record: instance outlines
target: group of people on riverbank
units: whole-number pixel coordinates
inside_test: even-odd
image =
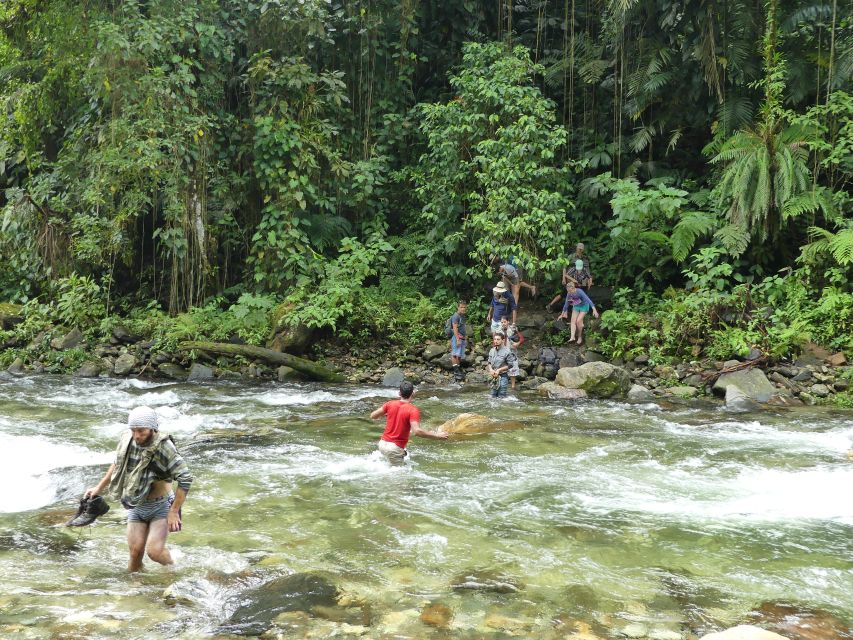
[[[498,259],[498,273],[501,279],[493,288],[486,320],[490,327],[492,346],[487,359],[487,373],[492,381],[491,392],[493,397],[505,397],[509,388],[514,389],[519,372],[517,350],[524,338],[517,326],[518,309],[521,289],[525,288],[530,291],[531,298],[535,298],[537,291],[536,287],[524,281],[520,269],[510,260]],[[545,307],[547,312],[565,295],[562,311],[556,319],[569,320],[570,342],[583,345],[584,318],[591,311],[597,319],[599,312],[587,292],[594,282],[583,243],[578,243],[567,267],[562,271],[562,284],[565,288],[565,294],[559,292]],[[465,378],[461,363],[466,351],[467,335],[466,319],[467,301],[459,301],[456,312],[446,322],[445,333],[449,339],[454,378],[461,382]]]

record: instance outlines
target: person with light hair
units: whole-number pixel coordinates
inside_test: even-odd
[[[162,565],[171,565],[174,561],[165,545],[169,533],[180,531],[182,526],[181,509],[191,485],[193,478],[184,460],[177,450],[171,436],[160,431],[156,413],[149,407],[141,406],[129,411],[128,429],[120,438],[114,461],[98,484],[86,491],[84,497],[92,499],[108,488],[110,495],[119,500],[127,511],[127,540],[130,554],[128,572],[141,571],[146,550],[150,559]],[[177,491],[172,491],[172,482],[177,483]]]

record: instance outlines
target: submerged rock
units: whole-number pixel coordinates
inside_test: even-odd
[[[420,615],[420,620],[425,624],[430,626],[443,628],[449,625],[453,617],[453,613],[449,606],[441,603],[432,603],[424,607]]]
[[[243,595],[242,604],[221,628],[220,630],[240,635],[259,635],[271,627],[275,619],[281,614],[294,611],[310,612],[314,607],[333,607],[337,605],[338,589],[324,577],[314,574],[298,573],[275,579]]]
[[[605,362],[588,362],[578,367],[562,367],[557,374],[556,381],[559,385],[572,389],[581,389],[587,392],[592,398],[603,398],[624,397],[627,393],[631,384],[629,372],[624,369]]]
[[[853,638],[853,630],[847,625],[834,615],[822,610],[798,607],[793,605],[768,602],[763,604],[759,608],[748,615],[750,620],[790,640],[848,640]]]
[[[478,414],[468,413],[463,413],[448,421],[438,427],[438,431],[444,432],[453,435],[472,435],[483,434],[503,430],[523,428],[523,423],[516,421],[498,421]]]
[[[489,571],[472,571],[458,576],[451,581],[451,588],[457,591],[478,591],[500,593],[517,593],[521,591],[522,587],[518,582],[507,576]]]
[[[751,625],[740,625],[723,631],[704,635],[701,640],[788,640],[776,633]]]

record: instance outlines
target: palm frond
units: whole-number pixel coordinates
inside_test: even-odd
[[[749,244],[750,235],[747,229],[741,225],[735,224],[727,224],[719,229],[714,235],[715,238],[732,256],[737,257],[743,254]]]
[[[701,211],[689,211],[684,214],[674,228],[670,240],[673,258],[679,263],[685,260],[695,244],[697,238],[713,230],[717,224],[717,219],[709,213]]]

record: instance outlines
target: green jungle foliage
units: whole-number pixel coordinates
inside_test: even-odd
[[[777,355],[792,353],[808,338],[838,349],[851,349],[853,118],[853,21],[841,3],[798,0],[691,2],[618,0],[592,4],[553,1],[239,0],[5,0],[0,6],[0,301],[25,303],[25,321],[2,336],[11,345],[26,345],[48,327],[80,326],[90,338],[105,336],[118,319],[168,349],[193,336],[264,344],[274,323],[308,324],[358,344],[387,339],[408,346],[436,337],[458,297],[471,297],[478,318],[499,257],[513,257],[531,282],[554,288],[576,241],[586,242],[596,283],[624,291],[602,319],[606,353],[625,358],[644,350],[656,357],[728,357],[758,345]],[[281,303],[290,311],[282,319],[272,313]]]

